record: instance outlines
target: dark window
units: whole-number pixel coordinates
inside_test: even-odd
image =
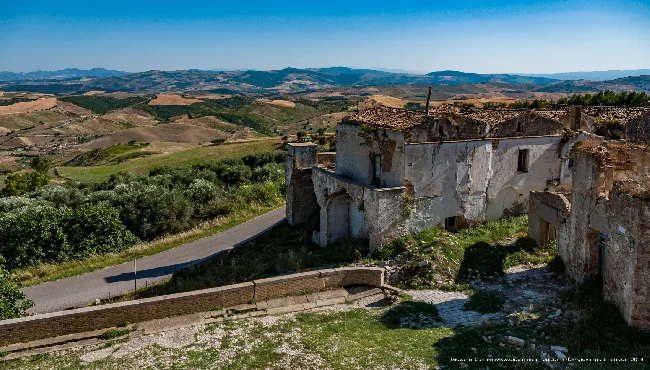
[[[568,163],[568,167],[569,169],[573,168],[574,164],[574,163],[573,159],[569,159]]]
[[[456,230],[457,226],[456,220],[456,216],[452,216],[452,217],[445,218],[445,229],[448,230]]]
[[[377,154],[372,154],[371,156],[372,178],[372,184],[376,186],[380,186],[381,170],[381,155]]]
[[[438,128],[439,132],[439,136],[445,136],[445,133],[444,126],[440,125]]]
[[[520,172],[528,172],[528,158],[529,150],[527,149],[520,149],[518,153],[518,166],[517,171]]]
[[[523,132],[522,122],[518,122],[517,125],[517,131],[519,132]]]

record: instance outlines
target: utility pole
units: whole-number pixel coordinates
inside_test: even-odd
[[[134,265],[133,263],[134,269],[134,294],[137,290],[137,266],[136,259],[134,259]]]
[[[428,92],[428,94],[426,104],[426,113],[427,117],[429,115],[429,111],[430,99],[432,92],[432,87],[429,87]]]

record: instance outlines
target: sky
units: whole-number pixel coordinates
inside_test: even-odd
[[[273,1],[150,1],[146,0],[24,1],[0,0],[0,71],[25,72],[29,71],[100,67],[128,71],[195,69],[248,69],[269,70],[290,67],[302,68],[336,66],[391,69],[419,72],[450,70],[481,73],[552,73],[559,72],[650,68],[650,0],[587,1],[531,0],[525,1],[455,0],[434,1],[331,0]]]

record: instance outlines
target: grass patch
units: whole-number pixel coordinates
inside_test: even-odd
[[[114,339],[128,334],[131,331],[128,329],[110,329],[102,333],[99,337],[102,339]]]
[[[499,312],[503,306],[505,302],[504,298],[501,294],[493,292],[487,291],[477,291],[471,295],[468,302],[464,305],[464,310],[475,311],[483,314]]]
[[[277,150],[281,143],[280,139],[266,139],[253,141],[233,143],[227,143],[217,146],[202,146],[168,154],[149,155],[145,157],[136,158],[117,164],[87,167],[64,166],[55,168],[61,177],[71,180],[84,183],[98,183],[106,181],[114,174],[121,172],[140,174],[146,173],[155,167],[165,165],[195,164],[207,158],[213,160],[238,156],[244,156],[248,154]]]
[[[403,279],[398,285],[404,288],[442,288],[447,287],[451,290],[465,290],[465,283],[476,277],[493,277],[502,276],[507,268],[522,264],[540,264],[550,262],[555,253],[553,245],[543,249],[538,249],[533,241],[525,237],[527,233],[527,215],[487,222],[453,233],[437,228],[432,228],[397,240],[373,253],[373,258],[378,262],[394,257],[400,260]],[[498,242],[508,245],[494,244]],[[425,260],[427,264],[420,264]]]
[[[74,260],[53,264],[43,264],[12,272],[12,276],[25,286],[29,286],[82,274],[162,252],[205,237],[227,229],[247,221],[277,208],[283,204],[283,199],[269,206],[254,206],[247,210],[237,211],[226,217],[210,222],[186,232],[162,238],[152,242],[139,244],[134,247],[122,252],[96,256],[81,260]]]

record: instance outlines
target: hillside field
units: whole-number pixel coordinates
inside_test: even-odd
[[[281,139],[263,139],[252,141],[230,143],[214,146],[201,146],[166,154],[151,155],[146,157],[137,158],[121,163],[113,165],[85,167],[63,166],[57,167],[56,171],[59,176],[72,180],[84,183],[97,183],[108,180],[113,173],[124,172],[143,174],[157,166],[164,165],[193,164],[205,159],[213,160],[237,155],[241,156],[254,153],[268,151],[276,149],[281,145]]]

